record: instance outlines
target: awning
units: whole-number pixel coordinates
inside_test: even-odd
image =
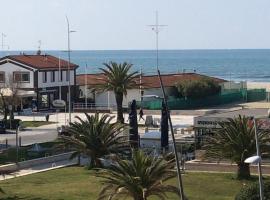
[[[17,90],[16,93],[17,91],[17,96],[22,97],[36,97],[36,92],[32,90]],[[0,93],[4,94],[2,95],[5,96],[11,96],[13,95],[13,91],[9,88],[1,88],[0,91]]]

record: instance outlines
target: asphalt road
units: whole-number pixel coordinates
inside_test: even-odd
[[[18,133],[18,137],[21,137],[21,145],[24,146],[36,143],[40,143],[52,141],[56,139],[57,139],[57,133],[56,129],[27,129],[23,131],[21,131]],[[16,146],[16,135],[14,131],[14,133],[4,134],[0,134],[0,142],[1,146],[5,144],[6,144],[6,138],[8,141],[8,145]]]

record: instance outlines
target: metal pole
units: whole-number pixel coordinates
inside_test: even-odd
[[[178,182],[179,186],[180,198],[181,200],[185,200],[184,195],[183,185],[182,180],[179,162],[176,145],[175,139],[174,132],[171,119],[170,114],[168,107],[166,96],[162,80],[159,69],[159,54],[158,56],[159,50],[159,39],[158,35],[160,30],[159,28],[167,25],[159,25],[158,18],[158,12],[156,12],[156,24],[154,25],[149,25],[152,27],[156,34],[156,49],[157,61],[156,59],[157,65],[157,71],[160,83],[160,86],[162,90],[165,107],[166,108],[166,112],[168,116],[169,126],[170,126],[173,143],[174,153],[175,151],[175,156],[177,171]]]
[[[158,74],[161,88],[162,90],[164,102],[166,109],[166,110],[168,117],[170,127],[171,131],[172,138],[173,142],[173,146],[175,154],[176,163],[177,171],[178,181],[180,194],[181,200],[185,200],[184,195],[183,184],[181,174],[179,162],[179,158],[178,157],[176,145],[174,133],[173,127],[171,119],[170,114],[168,107],[166,96],[162,80],[159,69],[157,69]]]
[[[262,176],[261,163],[261,159],[258,163],[258,167],[259,181],[260,198],[260,200],[262,200],[264,199],[263,195],[264,197],[263,190],[263,183]],[[253,118],[254,126],[255,138],[256,142],[256,146],[257,156],[261,157],[260,154],[260,149],[258,140],[257,125],[255,117]]]
[[[69,96],[68,97],[69,101],[68,105],[69,115],[69,124],[71,121],[71,88],[70,77],[71,79],[70,74],[70,30],[68,17],[66,16],[67,23],[68,29],[68,92]]]
[[[18,142],[18,127],[16,127],[16,164],[18,164],[18,163],[19,155],[18,157],[19,153]]]
[[[59,70],[58,74],[59,88],[59,99],[61,100],[62,99],[61,94],[61,86],[62,82],[61,77],[61,60],[59,55]]]
[[[87,65],[86,63],[85,70],[85,107],[87,110]]]
[[[156,59],[157,65],[157,69],[159,65],[159,30],[158,25],[159,27],[158,16],[158,11],[156,11],[156,27],[157,25],[156,32],[156,57],[157,61]]]

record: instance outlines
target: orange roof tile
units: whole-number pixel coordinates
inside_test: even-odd
[[[186,80],[197,80],[203,78],[209,78],[219,83],[226,82],[228,82],[226,80],[199,74],[195,73],[181,73],[177,74],[167,74],[161,75],[164,86],[167,87],[175,86],[176,83],[179,82]],[[80,74],[76,76],[76,81],[78,85],[85,85],[85,75],[87,78],[87,85],[91,85],[93,86],[101,84],[105,83],[104,82],[104,78],[105,78],[104,74]],[[146,76],[142,76],[142,82],[143,88],[159,88],[160,86],[159,77],[156,75],[150,75]],[[139,83],[139,77],[135,82]]]
[[[8,56],[1,58],[0,62],[9,59],[20,63],[31,67],[40,70],[55,69],[59,69],[59,58],[55,57],[51,55],[11,55],[9,56]],[[60,58],[61,64],[61,69],[68,69],[68,61],[61,59]],[[79,66],[78,65],[71,63],[70,64],[70,69],[75,69]]]

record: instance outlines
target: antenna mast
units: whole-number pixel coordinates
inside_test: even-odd
[[[159,37],[160,28],[168,25],[160,25],[158,19],[158,13],[156,10],[156,24],[154,25],[149,25],[156,34],[156,63],[157,71],[163,96],[163,101],[165,105],[166,111],[168,118],[168,122],[170,127],[173,143],[173,145],[175,156],[177,170],[177,174],[179,187],[180,196],[181,200],[185,200],[184,194],[183,185],[180,168],[179,159],[177,152],[176,144],[173,127],[171,118],[168,106],[166,95],[164,88],[163,82],[161,76],[159,68]]]
[[[149,25],[155,33],[156,35],[156,66],[158,70],[159,66],[159,32],[160,32],[162,27],[166,27],[168,25],[161,25],[159,24],[159,20],[158,11],[156,11],[156,24],[152,25]]]

